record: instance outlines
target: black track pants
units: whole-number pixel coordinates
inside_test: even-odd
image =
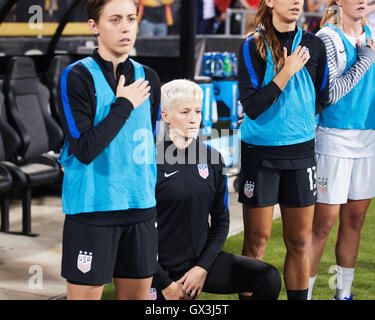
[[[230,294],[244,292],[252,292],[251,300],[277,300],[281,289],[281,277],[278,270],[273,266],[262,261],[240,255],[230,254],[225,252],[221,252],[208,272],[203,290],[204,292],[218,294]],[[175,281],[181,278],[184,274],[180,274],[170,277]],[[163,299],[161,292],[158,291],[158,299]]]

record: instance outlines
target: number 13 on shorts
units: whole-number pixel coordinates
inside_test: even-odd
[[[310,168],[307,168],[307,172],[309,176],[310,188],[312,191],[316,189],[316,166],[314,166]]]

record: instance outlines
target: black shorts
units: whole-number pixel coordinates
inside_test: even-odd
[[[69,283],[85,285],[101,285],[112,282],[112,278],[148,278],[154,275],[157,271],[157,229],[156,218],[151,219],[133,224],[114,226],[100,226],[80,223],[71,219],[67,216],[65,220],[63,234],[62,277],[66,278]]]
[[[293,207],[304,207],[314,205],[317,199],[316,182],[316,169],[315,165],[304,168],[292,169],[279,169],[261,166],[251,165],[246,166],[242,165],[239,180],[239,197],[238,201],[242,203],[258,207],[271,206],[277,204]]]

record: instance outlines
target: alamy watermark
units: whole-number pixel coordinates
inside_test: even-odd
[[[31,16],[28,21],[28,24],[29,28],[34,30],[37,29],[43,29],[43,9],[41,6],[37,5],[33,5],[29,7],[28,13],[32,15]]]
[[[329,21],[329,23],[337,25],[341,25],[341,20],[340,7],[337,5],[333,5],[328,8],[328,13],[331,15],[328,21]]]
[[[28,270],[28,273],[33,275],[29,278],[28,283],[28,285],[29,289],[36,290],[42,290],[43,288],[43,270],[41,266],[37,265],[31,265]]]
[[[328,273],[332,274],[333,273],[335,274],[329,278],[328,284],[330,289],[333,290],[340,289],[340,291],[343,287],[343,285],[341,277],[337,278],[337,265],[333,265],[329,267],[328,272]]]

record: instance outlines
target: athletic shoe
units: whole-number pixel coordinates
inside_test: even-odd
[[[354,295],[355,294],[351,294],[350,297],[344,297],[343,301],[344,300],[355,300],[353,299]],[[335,295],[333,298],[333,300],[338,300]]]

